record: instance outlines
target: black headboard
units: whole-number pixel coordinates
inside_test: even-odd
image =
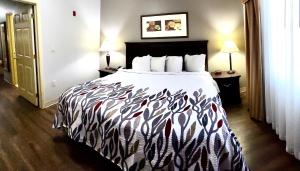
[[[144,56],[149,54],[149,55],[158,57],[167,55],[170,56],[183,56],[183,59],[186,54],[192,55],[199,54],[206,54],[205,69],[207,72],[208,70],[208,55],[207,48],[208,40],[203,40],[199,41],[187,41],[165,42],[126,42],[126,68],[130,69],[131,67],[132,69],[132,60],[137,56]]]

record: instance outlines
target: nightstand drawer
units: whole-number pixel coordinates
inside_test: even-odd
[[[220,89],[236,89],[239,85],[239,78],[224,79],[220,78],[222,79],[216,79],[217,82]]]
[[[99,71],[99,77],[104,77],[111,74],[115,73],[117,70],[113,68],[109,68],[111,69],[101,69],[97,70]]]
[[[240,90],[239,81],[240,75],[238,74],[228,74],[225,72],[224,72],[220,75],[212,75],[214,79],[217,83],[219,87],[220,91],[220,95],[222,102],[224,105],[235,104],[239,104],[241,101],[240,94]]]

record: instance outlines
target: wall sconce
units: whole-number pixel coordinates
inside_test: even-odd
[[[235,72],[236,71],[232,70],[232,63],[231,54],[235,52],[238,52],[239,50],[235,43],[231,40],[227,41],[225,41],[221,50],[221,52],[225,53],[229,53],[230,69],[227,73],[230,74],[234,74]]]
[[[100,50],[102,52],[106,52],[106,59],[107,65],[106,69],[110,69],[109,65],[110,63],[110,53],[109,55],[110,51],[114,50],[113,49],[113,42],[109,40],[105,40],[102,44]]]

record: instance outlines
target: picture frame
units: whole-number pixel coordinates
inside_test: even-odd
[[[141,39],[151,39],[170,38],[187,38],[189,33],[188,20],[188,13],[186,12],[178,12],[176,13],[166,13],[160,14],[142,15],[141,18]]]

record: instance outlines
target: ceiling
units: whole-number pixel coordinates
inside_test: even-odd
[[[0,0],[0,22],[4,22],[5,20],[5,14],[8,13],[14,13],[20,11],[26,7],[30,6],[25,4],[24,4],[17,2],[16,2],[12,0]]]

